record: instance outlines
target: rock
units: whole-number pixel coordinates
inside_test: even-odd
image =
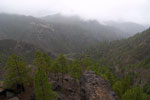
[[[30,95],[30,100],[37,100],[35,98],[35,94],[33,92],[31,96]]]
[[[16,95],[12,92],[8,91],[6,92],[6,96],[8,99],[14,97]]]
[[[106,80],[102,77],[97,75],[92,71],[85,71],[83,74],[82,78],[81,79],[81,100],[118,100],[117,96],[116,95],[112,90],[111,86],[107,80]]]
[[[71,93],[75,91],[71,88],[68,88],[67,92],[68,91]]]
[[[64,78],[65,81],[69,81],[69,78]]]
[[[65,82],[66,80],[67,82],[72,80],[73,79],[69,76],[65,76],[64,78]]]
[[[5,89],[1,88],[0,88],[0,93]]]
[[[63,94],[59,92],[58,95],[58,96],[57,100],[71,100],[67,98],[66,95]]]
[[[7,99],[10,100],[21,100],[17,97],[12,97],[14,98]]]
[[[25,91],[23,84],[17,84],[15,88],[14,89],[15,94],[20,94],[20,93]]]
[[[61,84],[57,83],[59,82],[53,81],[52,84],[52,88],[54,91],[58,91],[61,90]]]

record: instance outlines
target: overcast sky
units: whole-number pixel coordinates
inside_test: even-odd
[[[139,23],[144,24],[150,24],[150,0],[0,0],[0,12],[11,13],[26,14],[24,15],[41,16],[48,15],[52,14],[59,13],[70,16],[71,15],[78,15],[83,18],[90,19],[96,19],[100,21],[112,20],[117,21],[130,21]]]

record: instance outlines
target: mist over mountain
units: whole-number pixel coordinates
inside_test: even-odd
[[[32,44],[37,45],[42,48],[53,52],[63,52],[67,53],[72,52],[77,52],[82,51],[92,45],[98,42],[103,41],[109,41],[121,39],[127,37],[126,34],[118,29],[110,26],[106,26],[101,24],[97,21],[95,20],[91,20],[87,21],[83,20],[78,17],[67,17],[59,15],[53,15],[44,17],[39,19],[31,16],[16,15],[4,14],[0,14],[0,35],[1,35],[0,39],[7,39],[7,38],[24,41],[28,42]]]
[[[150,12],[150,0],[0,0],[0,100],[150,100]]]
[[[109,21],[105,22],[107,25],[117,28],[124,32],[129,36],[132,36],[136,34],[137,33],[139,33],[145,30],[146,30],[147,26],[141,25],[136,23],[130,22],[116,22],[112,21]]]

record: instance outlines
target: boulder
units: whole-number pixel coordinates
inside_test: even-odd
[[[8,99],[14,97],[15,95],[15,93],[8,91],[6,92],[6,96]]]

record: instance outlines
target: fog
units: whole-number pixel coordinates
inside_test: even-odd
[[[77,15],[85,19],[96,19],[100,21],[110,21],[108,20],[117,21],[129,21],[138,23],[143,24],[150,24],[150,0],[0,0],[0,12],[3,13],[14,13],[28,15],[39,17],[54,14],[59,13],[68,16]]]

